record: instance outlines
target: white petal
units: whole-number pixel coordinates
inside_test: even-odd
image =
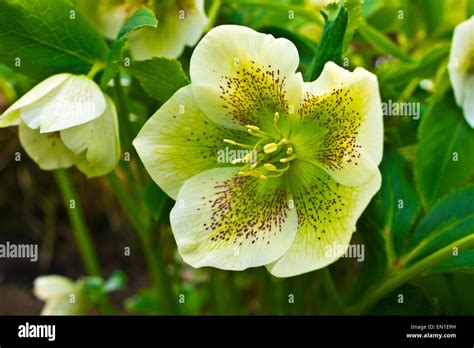
[[[18,100],[7,109],[0,118],[0,127],[4,127],[12,125],[18,125],[20,120],[20,115],[19,110],[25,107],[29,106],[38,101],[49,93],[55,90],[61,85],[69,78],[74,75],[64,73],[51,76],[38,84],[25,94]],[[36,126],[31,128],[37,128]]]
[[[142,28],[132,33],[129,38],[129,45],[135,59],[141,60],[159,56],[170,58],[176,58],[180,56],[184,49],[185,45],[192,46],[198,41],[207,25],[208,19],[204,11],[204,5],[202,0],[193,2],[188,8],[180,6],[180,2],[176,2],[176,5],[166,9],[167,13],[157,13],[158,22],[158,28]],[[161,9],[158,7],[157,12]]]
[[[198,107],[194,99],[191,86],[188,85],[177,91],[155,114],[150,117],[133,142],[136,149],[146,169],[155,182],[171,197],[175,200],[180,188],[186,180],[203,171],[220,166],[218,159],[219,150],[225,148],[223,140],[227,138],[239,141],[248,134],[224,128],[209,120]]]
[[[238,270],[265,265],[281,257],[289,248],[295,236],[297,227],[297,218],[295,208],[289,205],[289,197],[278,178],[265,180],[257,178],[235,176],[240,169],[227,167],[208,170],[187,180],[179,192],[176,203],[170,215],[171,226],[178,246],[178,250],[184,261],[194,267],[210,266],[228,270]]]
[[[450,78],[457,104],[462,107],[467,97],[466,87],[467,80],[474,69],[474,16],[469,19],[457,25],[454,31],[448,68]]]
[[[292,138],[297,144],[300,131],[303,140],[311,138],[309,130],[320,137],[313,136],[311,143],[313,147],[308,149],[308,143],[303,141],[300,147],[301,156],[305,151],[316,158],[317,164],[341,184],[349,186],[357,186],[369,180],[375,173],[382,158],[383,150],[383,123],[382,106],[376,76],[362,68],[357,68],[352,73],[331,62],[327,62],[319,78],[313,82],[304,84],[305,92],[304,99],[300,107],[302,121],[301,125]]]
[[[39,130],[31,129],[25,124],[22,121],[19,125],[19,137],[21,145],[27,153],[39,166],[42,170],[50,170],[69,167],[73,165],[75,160],[74,154],[68,149],[64,145],[58,133],[53,133],[41,134]]]
[[[66,277],[55,275],[49,275],[47,276],[41,276],[35,279],[34,284],[34,293],[39,299],[44,300],[48,300],[56,297],[60,297],[64,295],[74,291],[74,282]]]
[[[44,306],[40,314],[44,316],[78,315],[81,314],[81,308],[82,310],[81,303],[76,299],[74,303],[70,301],[70,295],[78,296],[73,291],[63,296],[57,297],[47,301]]]
[[[32,104],[21,108],[20,113],[23,120],[30,128],[35,129],[40,128],[41,133],[52,132],[65,129],[91,121],[102,115],[106,107],[105,99],[99,87],[90,79],[83,75],[73,75],[57,88],[51,91]]]
[[[302,86],[301,74],[295,73],[299,63],[299,57],[296,47],[289,40],[282,38],[276,39],[271,35],[259,33],[247,27],[232,25],[223,25],[210,30],[196,47],[191,58],[190,71],[194,96],[197,103],[207,117],[221,125],[238,129],[247,124],[261,126],[263,117],[268,116],[272,120],[275,112],[292,113],[300,102]]]
[[[474,128],[474,74],[467,79],[465,86],[465,98],[463,104],[463,110],[466,121],[467,121],[471,128]]]
[[[66,147],[72,151],[77,155],[84,153],[83,156],[78,156],[76,162],[76,166],[89,177],[101,176],[111,171],[117,164],[120,158],[120,144],[117,115],[114,102],[106,95],[107,107],[103,115],[96,119],[88,123],[70,128],[60,131],[61,138]]]
[[[374,194],[379,190],[381,183],[381,177],[378,171],[368,182],[356,187],[346,187],[338,184],[325,173],[315,173],[315,179],[313,184],[301,190],[301,194],[295,194],[295,203],[299,218],[299,227],[294,242],[282,258],[267,266],[268,270],[274,275],[280,277],[290,277],[325,267],[339,259],[347,250],[358,219],[367,206]]]

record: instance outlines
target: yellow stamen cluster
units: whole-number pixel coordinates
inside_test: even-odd
[[[274,127],[278,137],[273,136],[254,125],[246,125],[247,131],[250,135],[260,138],[253,146],[241,143],[228,139],[224,139],[225,143],[247,149],[252,150],[254,153],[247,154],[241,158],[235,159],[230,163],[237,164],[245,163],[238,174],[242,176],[250,176],[265,179],[273,177],[278,177],[282,175],[288,170],[290,166],[289,162],[293,161],[296,157],[293,145],[283,136],[278,124],[280,117],[279,113],[275,111],[274,118]],[[249,163],[252,158],[256,158],[256,161]]]

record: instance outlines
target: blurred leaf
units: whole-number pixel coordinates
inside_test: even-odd
[[[419,200],[411,182],[408,177],[406,160],[394,150],[386,148],[380,168],[382,179],[382,185],[380,191],[375,195],[366,211],[358,222],[357,231],[362,234],[366,248],[366,258],[361,266],[352,300],[355,300],[362,295],[365,289],[378,280],[382,278],[389,266],[389,258],[393,252],[399,253],[416,219],[419,206]]]
[[[160,313],[160,308],[154,294],[151,290],[147,289],[142,289],[139,294],[132,297],[126,299],[125,303],[125,307],[131,312],[138,314],[142,314],[149,315]]]
[[[140,82],[145,91],[152,97],[161,102],[165,102],[180,88],[190,83],[189,80],[183,71],[181,65],[177,60],[160,57],[155,57],[151,59],[139,61],[133,61],[129,69],[129,70]]]
[[[381,84],[401,85],[404,86],[412,80],[419,77],[420,79],[433,77],[440,66],[446,59],[446,65],[450,48],[450,44],[446,44],[434,48],[428,51],[419,62],[411,63],[394,64],[394,62],[390,61],[381,65],[378,69],[377,74]]]
[[[26,75],[36,80],[40,80],[51,75],[64,72],[77,73],[85,73],[97,62],[106,60],[108,50],[105,41],[75,9],[71,2],[66,0],[49,1],[33,0],[27,1],[12,0],[8,1],[0,1],[0,62],[11,68],[16,72]]]
[[[371,26],[365,21],[361,21],[358,32],[363,39],[374,47],[375,50],[382,54],[386,54],[400,59],[406,62],[413,62],[413,60],[408,54],[404,52],[393,42],[382,33],[375,28]]]
[[[102,278],[97,276],[92,276],[85,278],[84,283],[84,288],[83,286],[84,293],[89,303],[93,304],[98,303],[103,296],[104,294],[103,288],[104,284],[104,282]]]
[[[107,59],[107,66],[101,78],[101,85],[104,86],[118,73],[120,62],[122,59],[122,49],[126,42],[130,33],[138,29],[145,27],[157,27],[158,22],[153,13],[149,8],[143,6],[136,10],[132,15],[124,24],[120,30],[116,39],[113,43]]]
[[[126,275],[121,271],[115,271],[105,282],[101,277],[95,276],[89,276],[84,279],[84,288],[83,286],[84,293],[89,302],[93,304],[98,303],[105,294],[111,292],[125,288],[126,279]]]
[[[428,1],[422,0],[417,2],[419,7],[423,14],[424,13],[426,17],[427,28],[426,28],[428,36],[433,37],[438,30],[442,21],[446,11],[449,11],[449,9],[445,7],[445,0],[432,0]]]
[[[469,249],[463,251],[457,255],[453,255],[452,258],[442,263],[431,269],[430,273],[465,273],[474,274],[474,249]]]
[[[468,274],[452,273],[439,273],[437,274],[430,274],[424,277],[418,278],[417,285],[421,287],[439,302],[441,311],[440,314],[455,315],[472,315],[474,312],[474,301],[472,301],[472,289],[474,289],[474,277]]]
[[[373,15],[385,5],[384,1],[378,0],[364,0],[362,3],[362,14],[364,18],[368,18],[372,16]]]
[[[377,224],[372,217],[371,209],[370,205],[369,207],[357,223],[357,232],[360,232],[364,239],[365,250],[365,257],[364,262],[361,263],[354,289],[349,300],[352,303],[360,299],[371,285],[382,279],[388,268],[388,257],[386,247],[387,247],[386,240],[383,235]]]
[[[419,199],[413,186],[407,177],[407,163],[401,155],[391,149],[385,151],[383,159],[380,168],[382,175],[382,185],[381,189],[373,200],[371,206],[370,211],[374,219],[380,219],[380,228],[384,233],[385,237],[392,239],[394,251],[398,253],[400,252],[409,232],[415,221],[419,207]]]
[[[434,299],[429,298],[427,294],[423,292],[423,290],[412,285],[407,284],[392,292],[379,302],[371,309],[370,314],[381,315],[429,315],[436,314],[436,304]],[[398,301],[404,301],[401,303]]]
[[[159,187],[153,180],[150,180],[145,187],[143,195],[144,202],[155,220],[159,220],[160,216],[161,216],[165,206],[168,197]]]
[[[411,260],[411,263],[444,247],[462,238],[469,236],[474,236],[474,184],[459,191],[450,194],[439,201],[432,207],[418,224],[414,232],[413,237],[408,248],[414,256]]]
[[[474,130],[469,127],[463,116],[462,110],[457,106],[451,93],[441,101],[432,103],[422,119],[418,132],[419,143],[417,147],[415,170],[415,180],[423,205],[427,210],[439,198],[445,194],[471,182],[474,175]]]
[[[103,286],[103,292],[107,293],[119,290],[124,289],[126,284],[127,278],[124,272],[120,271],[115,271],[105,282]]]
[[[474,0],[468,0],[467,3],[467,17],[469,17],[474,16]]]
[[[344,6],[348,13],[348,18],[347,27],[345,31],[343,43],[343,53],[346,51],[352,39],[355,32],[358,28],[361,20],[362,14],[361,5],[362,7],[362,0],[344,0]]]
[[[293,32],[283,28],[275,26],[267,26],[263,27],[257,28],[257,31],[270,34],[278,38],[281,37],[285,38],[291,41],[297,47],[301,62],[305,65],[309,65],[311,62],[317,50],[317,46],[308,40],[297,34]]]
[[[314,57],[305,75],[305,81],[313,81],[320,75],[325,65],[328,61],[332,61],[337,64],[341,64],[341,58],[343,50],[343,42],[348,20],[348,12],[342,4],[331,3],[321,11],[324,17],[326,22],[316,55]]]

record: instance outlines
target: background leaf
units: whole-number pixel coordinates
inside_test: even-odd
[[[133,61],[129,69],[129,70],[140,82],[142,86],[149,95],[161,102],[165,102],[167,100],[180,88],[190,83],[189,80],[183,71],[181,65],[177,60],[160,57],[155,57],[151,59],[140,61]]]
[[[462,238],[469,236],[474,236],[474,209],[473,205],[474,199],[474,184],[464,189],[452,193],[435,204],[418,224],[414,232],[409,248],[412,254],[411,263],[444,247]]]
[[[11,68],[15,71],[28,76],[35,80],[40,80],[51,75],[63,72],[78,73],[85,73],[97,62],[106,60],[108,50],[105,41],[75,9],[71,2],[63,0],[51,1],[32,0],[28,1],[10,0],[2,0],[0,4],[0,62]]]
[[[380,166],[382,177],[382,187],[373,200],[369,208],[370,214],[374,220],[378,221],[379,229],[384,232],[385,238],[390,238],[395,252],[399,253],[416,219],[419,208],[419,199],[414,188],[411,180],[409,180],[406,160],[394,150],[388,149],[384,152],[383,160]]]
[[[325,18],[326,22],[316,55],[311,63],[305,76],[305,81],[313,81],[320,75],[327,61],[333,61],[340,66],[343,49],[343,42],[348,20],[348,12],[342,4],[330,3],[322,12]]]
[[[355,32],[358,28],[361,20],[362,14],[362,0],[344,0],[344,6],[348,13],[348,18],[347,29],[346,27],[343,43],[343,53],[346,51],[352,39]]]
[[[472,181],[474,174],[474,130],[469,127],[460,109],[456,104],[453,96],[450,92],[446,97],[439,102],[435,101],[426,112],[419,127],[418,133],[419,143],[417,147],[415,174],[416,184],[422,200],[423,206],[427,209],[432,206],[435,201],[447,193],[456,189]]]
[[[107,66],[101,78],[101,85],[103,86],[117,74],[119,70],[120,62],[122,59],[122,49],[126,42],[130,33],[144,27],[157,27],[158,22],[153,13],[149,8],[143,6],[136,11],[135,11],[131,17],[125,22],[112,46],[107,59]]]
[[[430,273],[465,273],[474,274],[474,249],[469,249],[463,251],[456,256],[446,261],[431,269]]]
[[[363,39],[367,42],[372,45],[374,49],[380,53],[390,55],[394,57],[398,58],[406,62],[413,62],[414,60],[406,53],[402,50],[393,42],[389,39],[382,33],[364,21],[362,21],[359,27],[358,32]]]
[[[168,197],[156,184],[154,181],[150,180],[145,187],[143,195],[143,199],[145,203],[155,220],[158,220],[162,214]]]

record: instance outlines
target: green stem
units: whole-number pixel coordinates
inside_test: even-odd
[[[474,247],[474,235],[470,235],[455,242],[437,251],[404,270],[393,272],[391,273],[391,277],[387,278],[378,285],[368,291],[368,295],[360,302],[347,311],[351,314],[363,313],[380,299],[384,296],[393,291],[417,275],[446,260],[453,256],[452,252],[453,248],[457,247],[459,252],[465,249]]]
[[[208,24],[205,30],[205,32],[207,32],[212,29],[215,24],[216,19],[222,4],[222,1],[220,0],[214,0],[208,13]]]
[[[90,70],[87,74],[87,77],[91,79],[93,79],[97,73],[105,68],[105,65],[101,62],[97,62],[92,66]]]
[[[89,275],[101,276],[101,272],[97,256],[94,250],[90,233],[85,223],[80,203],[69,176],[65,169],[59,169],[53,172],[61,193],[66,210],[73,228],[72,229],[83,262]]]
[[[66,169],[58,169],[53,172],[56,181],[60,190],[64,205],[71,223],[73,234],[81,256],[81,258],[88,274],[92,276],[102,276],[100,266],[89,231],[85,222],[79,200],[68,173]],[[108,298],[104,296],[104,297],[99,303],[102,313],[110,315],[114,313],[114,310]]]
[[[161,254],[161,249],[152,247],[154,244],[152,239],[150,219],[145,207],[138,207],[130,195],[124,188],[116,174],[113,172],[108,175],[109,181],[118,200],[132,227],[137,234],[140,240],[144,254],[145,259],[150,275],[151,281],[157,297],[163,310],[163,314],[177,314],[176,300],[173,294],[172,284],[167,274],[166,267]]]
[[[330,272],[327,266],[326,268],[324,268],[320,271],[322,283],[326,293],[329,297],[338,310],[342,312],[344,308],[344,306],[343,302],[340,297],[337,289],[333,280]]]
[[[121,84],[121,78],[119,73],[114,78],[114,83],[115,101],[117,105],[120,123],[120,134],[121,142],[126,150],[130,150],[131,146],[131,140],[133,135],[133,131],[130,123],[129,116],[130,113],[128,104],[126,100],[126,97]]]

